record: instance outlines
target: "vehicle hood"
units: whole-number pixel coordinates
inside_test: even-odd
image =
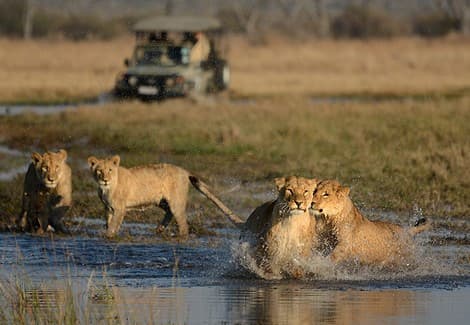
[[[126,74],[139,76],[140,75],[166,76],[169,75],[185,75],[191,68],[186,66],[182,66],[166,67],[151,65],[141,65],[139,66],[129,67],[126,72]]]

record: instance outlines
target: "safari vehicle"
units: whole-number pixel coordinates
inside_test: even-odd
[[[193,17],[159,16],[138,21],[133,28],[136,36],[136,43],[132,57],[124,60],[127,70],[118,76],[114,90],[115,95],[119,97],[138,97],[142,99],[159,98],[174,96],[184,96],[194,94],[203,94],[221,91],[228,88],[230,75],[229,65],[221,56],[222,52],[221,25],[219,21],[213,18]],[[194,37],[197,33],[204,34],[209,48],[207,57],[203,60],[198,62],[192,62],[190,58]]]

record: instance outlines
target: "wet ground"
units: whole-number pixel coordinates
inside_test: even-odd
[[[451,227],[438,223],[436,229],[418,239],[417,264],[400,270],[337,269],[321,257],[307,261],[317,274],[303,280],[263,280],[254,271],[243,267],[247,255],[237,238],[237,230],[230,228],[219,229],[216,236],[194,237],[182,244],[175,240],[163,241],[154,234],[154,225],[125,223],[122,230],[132,239],[125,241],[107,241],[102,236],[103,221],[82,219],[76,223],[93,230],[86,232],[73,229],[74,235],[65,237],[41,236],[6,233],[0,234],[0,272],[3,278],[20,277],[28,286],[29,290],[46,287],[56,295],[63,290],[65,281],[71,280],[74,293],[86,308],[86,317],[98,320],[118,319],[122,322],[175,323],[201,324],[238,323],[295,324],[299,323],[388,324],[441,324],[445,322],[463,325],[470,314],[470,276],[468,234],[469,223],[458,219]],[[389,214],[383,217],[393,221],[397,216]],[[103,292],[109,292],[110,299],[103,298]]]

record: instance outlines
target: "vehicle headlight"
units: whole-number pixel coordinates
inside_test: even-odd
[[[131,76],[130,78],[129,76],[128,82],[131,86],[135,86],[136,85],[138,80],[136,76]]]

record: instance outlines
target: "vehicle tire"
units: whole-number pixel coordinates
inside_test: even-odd
[[[229,87],[230,79],[230,68],[227,62],[225,61],[219,61],[215,68],[215,76],[214,74],[215,82],[215,86],[217,90],[224,90],[228,88]]]

